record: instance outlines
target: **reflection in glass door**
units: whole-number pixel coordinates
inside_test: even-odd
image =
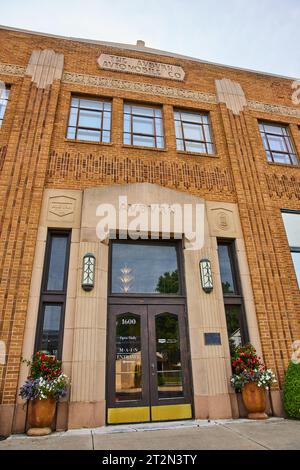
[[[192,418],[191,400],[186,343],[186,333],[184,319],[184,305],[111,305],[109,317],[108,380],[108,412],[107,419],[109,424],[113,423],[151,421]]]
[[[177,316],[169,313],[164,313],[156,316],[155,321],[156,347],[156,357],[157,391],[159,399],[170,398],[177,398],[183,396],[183,389],[182,366],[180,346],[178,318]]]
[[[141,321],[140,316],[128,313],[117,315],[116,322],[116,348],[115,371],[115,390],[117,402],[123,402],[138,401],[142,399],[142,363],[141,340]]]

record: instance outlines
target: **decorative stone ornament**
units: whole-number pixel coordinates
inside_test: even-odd
[[[83,258],[82,280],[82,287],[85,291],[89,291],[93,289],[94,288],[95,268],[95,256],[91,253],[87,253]]]
[[[203,289],[206,293],[210,293],[213,289],[213,282],[212,277],[211,264],[210,260],[206,259],[201,259],[199,264],[200,270],[201,284]]]

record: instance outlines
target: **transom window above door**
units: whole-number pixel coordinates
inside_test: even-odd
[[[177,243],[141,242],[122,242],[116,241],[112,243],[111,252],[111,293],[128,295],[133,294],[155,294],[160,295],[175,294],[179,295],[181,291]]]
[[[214,148],[211,127],[209,117],[207,113],[199,112],[192,112],[176,109],[174,111],[174,117],[176,137],[176,142],[177,150],[182,151],[210,154],[214,154]]]
[[[160,107],[156,107],[144,105],[125,103],[124,106],[124,126],[123,143],[127,145],[140,146],[156,148],[164,148],[164,136],[162,114],[162,110]]]
[[[102,99],[92,99],[77,97],[72,97],[69,118],[67,133],[67,138],[70,139],[106,143],[110,143],[111,127],[111,101]]]

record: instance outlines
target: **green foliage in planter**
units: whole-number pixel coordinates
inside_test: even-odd
[[[292,362],[290,362],[285,377],[283,398],[285,411],[289,418],[300,419],[300,364],[295,364]]]

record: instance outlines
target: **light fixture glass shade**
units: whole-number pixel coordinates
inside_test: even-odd
[[[92,290],[94,286],[95,270],[95,256],[91,253],[87,253],[83,258],[82,279],[82,288],[87,291]]]
[[[213,282],[212,277],[211,264],[210,260],[206,259],[201,259],[199,264],[200,268],[200,272],[201,282],[203,290],[207,293],[211,292],[213,289]]]

